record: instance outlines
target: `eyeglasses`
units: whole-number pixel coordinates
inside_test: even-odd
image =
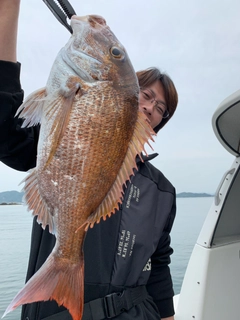
[[[169,113],[164,102],[158,101],[155,98],[155,97],[154,93],[150,90],[146,88],[142,88],[141,86],[140,91],[144,100],[148,103],[154,104],[154,106],[161,115],[163,119],[169,117]]]

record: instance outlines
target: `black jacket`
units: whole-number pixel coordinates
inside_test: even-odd
[[[102,221],[87,232],[84,248],[85,268],[85,302],[105,296],[113,292],[120,292],[125,288],[146,285],[149,295],[142,303],[114,318],[123,320],[127,319],[150,320],[160,319],[159,312],[163,318],[174,314],[172,299],[173,295],[172,282],[169,268],[170,256],[173,251],[170,246],[170,233],[175,216],[176,207],[175,198],[175,190],[163,174],[148,162],[149,158],[143,163],[139,161],[138,165],[139,169],[132,178],[126,189],[123,202],[118,212],[106,221]],[[39,126],[28,128],[21,128],[19,119],[13,117],[23,98],[23,94],[19,80],[20,65],[7,62],[0,61],[0,160],[9,166],[17,170],[26,171],[36,165],[36,158]],[[55,237],[49,233],[47,228],[45,232],[34,219],[33,224],[30,255],[27,276],[27,280],[38,270],[51,252],[55,242]],[[62,306],[60,309],[54,301],[47,302],[39,302],[23,306],[22,313],[22,320],[59,319],[72,319]]]

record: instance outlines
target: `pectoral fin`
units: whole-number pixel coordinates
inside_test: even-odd
[[[53,141],[50,154],[46,163],[46,167],[49,164],[63,136],[67,126],[69,122],[69,119],[73,104],[76,94],[78,94],[79,99],[83,93],[81,90],[81,85],[77,78],[70,78],[65,89],[61,89],[53,102],[49,105],[48,110],[46,116],[50,119],[52,114],[55,114],[55,118],[49,135],[53,135],[52,141]]]

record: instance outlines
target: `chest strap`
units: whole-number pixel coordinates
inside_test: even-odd
[[[122,313],[129,310],[140,303],[145,300],[148,294],[145,286],[140,286],[133,288],[129,288],[123,291],[124,292],[114,293],[110,294],[102,298],[96,299],[84,304],[84,310],[82,320],[93,320],[110,319],[117,316]]]

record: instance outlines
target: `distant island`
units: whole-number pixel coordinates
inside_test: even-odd
[[[1,203],[0,204],[0,205],[4,205],[2,206],[7,205],[20,205],[23,203],[11,202],[9,203],[3,202]]]
[[[22,200],[24,194],[23,192],[13,191],[7,191],[3,192],[0,192],[0,205],[17,205],[22,204],[23,201]],[[185,192],[184,192],[176,194],[177,198],[186,198],[205,197],[213,197],[213,195],[205,193],[199,193]]]
[[[203,197],[211,197],[215,196],[210,194],[204,193],[197,193],[185,192],[181,192],[183,193],[179,193],[175,196],[177,196],[177,198],[188,198]]]
[[[6,191],[4,192],[0,192],[0,205],[17,205],[22,204],[22,199],[24,194],[23,192],[13,191]]]

